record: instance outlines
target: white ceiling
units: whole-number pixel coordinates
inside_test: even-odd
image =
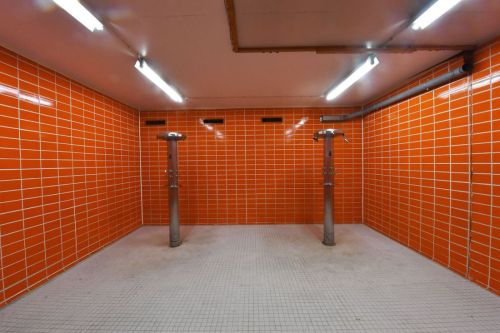
[[[376,1],[356,0],[342,1],[320,0],[235,0],[236,17],[238,24],[240,47],[269,46],[309,45],[364,45],[368,42],[377,43],[382,43],[395,33],[398,28],[406,23],[409,16],[418,11],[430,1],[428,0],[392,0]]]
[[[410,54],[379,54],[381,64],[364,79],[335,101],[327,103],[323,96],[327,90],[346,75],[359,63],[365,60],[366,55],[298,53],[233,53],[231,46],[228,23],[223,0],[85,0],[86,6],[121,33],[133,48],[145,54],[152,66],[169,82],[176,86],[187,101],[182,105],[176,104],[139,74],[133,66],[136,56],[108,31],[91,33],[65,12],[53,4],[51,0],[2,0],[0,4],[0,44],[125,103],[143,110],[213,108],[273,107],[312,107],[360,105],[399,85],[409,77],[457,53],[452,51],[421,51]],[[368,42],[382,42],[406,23],[410,16],[428,1],[416,0],[275,0],[235,0],[240,46],[267,46],[341,44],[362,44]],[[479,44],[492,39],[500,34],[500,0],[465,0],[428,30],[417,32],[406,29],[394,39],[393,44]]]

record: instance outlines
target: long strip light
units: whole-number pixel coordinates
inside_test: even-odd
[[[412,30],[422,30],[424,29],[451,9],[460,2],[463,0],[438,0],[434,3],[417,18],[412,24]]]
[[[351,86],[375,67],[380,63],[377,57],[372,54],[366,61],[345,79],[338,85],[329,91],[326,96],[326,100],[330,101],[334,99],[340,95]]]
[[[147,63],[144,58],[139,58],[135,64],[135,68],[139,70],[142,74],[157,86],[163,91],[174,101],[178,103],[183,103],[183,98],[176,90],[176,89],[164,81]]]
[[[96,30],[103,30],[103,24],[89,11],[77,0],[53,0],[57,5],[63,9],[77,20],[89,30],[92,32]]]

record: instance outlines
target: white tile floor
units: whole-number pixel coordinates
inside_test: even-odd
[[[185,332],[272,332],[500,332],[500,298],[389,239],[362,225],[336,225],[337,247],[326,247],[321,244],[321,226],[281,225],[276,226],[208,226],[184,227],[183,234],[186,239],[182,246],[172,249],[167,247],[168,231],[167,227],[144,227],[97,254],[0,311],[0,332]]]

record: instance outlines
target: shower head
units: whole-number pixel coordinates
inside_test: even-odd
[[[186,135],[183,134],[178,132],[169,131],[167,132],[163,132],[158,134],[157,137],[158,139],[162,139],[168,141],[179,141],[184,140],[186,139]]]
[[[348,139],[343,131],[344,130],[336,129],[325,129],[323,130],[322,130],[315,132],[313,136],[313,140],[318,141],[320,137],[321,138],[328,137],[333,137],[336,135],[342,135],[345,142],[348,143],[351,141]]]

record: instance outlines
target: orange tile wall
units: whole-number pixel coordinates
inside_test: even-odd
[[[497,41],[480,49],[475,55],[475,69],[473,75],[425,93],[367,116],[363,123],[364,151],[364,223],[496,293],[500,293],[500,42]],[[461,60],[455,60],[437,67],[418,80],[413,85],[446,72],[460,64]]]
[[[0,47],[0,307],[68,268],[99,249],[135,229],[141,224],[139,132],[137,111],[110,99],[56,73]]]
[[[167,143],[156,139],[156,133],[169,129],[187,133],[188,140],[179,143],[181,224],[322,223],[322,142],[314,143],[310,138],[315,130],[331,127],[343,128],[352,143],[335,142],[335,217],[337,223],[360,223],[363,213],[366,224],[494,292],[499,293],[500,231],[500,171],[499,42],[480,49],[476,56],[476,69],[473,76],[452,83],[372,114],[364,119],[340,124],[320,124],[319,115],[351,112],[347,109],[327,109],[210,110],[138,112],[0,47],[0,305],[7,303],[139,226],[141,222],[141,163],[142,165],[143,224],[168,224],[168,195],[165,176]],[[460,62],[452,61],[433,70],[419,82],[454,68]],[[225,123],[208,128],[199,122],[205,118],[224,118]],[[261,123],[262,116],[283,116],[283,124]],[[145,127],[146,119],[166,119],[167,126]]]
[[[187,140],[179,142],[180,198],[180,220],[182,224],[233,224],[322,223],[322,203],[323,193],[322,180],[323,142],[313,142],[312,135],[317,130],[332,127],[332,124],[320,124],[319,115],[350,112],[352,110],[292,109],[247,110],[182,111],[141,112],[141,138],[144,214],[144,224],[168,224],[168,197],[167,178],[164,172],[167,168],[167,142],[155,139],[158,133],[167,130],[179,131],[187,135]],[[335,184],[335,218],[337,223],[361,223],[361,154],[362,140],[360,119],[342,124],[342,128],[351,139],[351,144],[345,144],[339,137],[335,141],[334,161],[337,173]],[[208,128],[201,123],[204,118],[224,118],[224,124],[214,124]],[[283,117],[283,124],[261,123],[261,117]],[[166,126],[146,127],[145,121],[155,119],[166,120]],[[301,120],[306,122],[300,127]]]

